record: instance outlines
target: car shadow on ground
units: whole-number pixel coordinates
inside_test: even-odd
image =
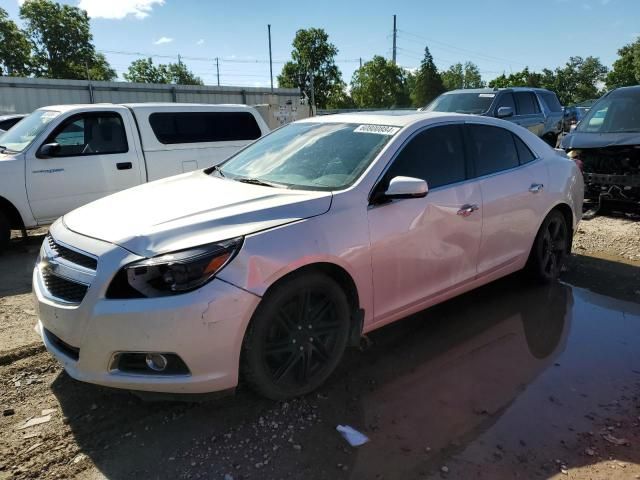
[[[6,250],[0,254],[0,297],[23,294],[31,292],[31,287],[33,267],[41,245],[45,237],[44,233],[36,235],[31,235],[25,240],[21,238],[13,239]]]
[[[241,387],[235,396],[197,403],[145,402],[130,393],[76,382],[63,373],[51,385],[81,452],[89,456],[101,474],[109,478],[129,478],[135,474],[157,479],[183,477],[222,478],[226,472],[237,478],[376,478],[412,478],[438,470],[443,461],[465,448],[492,427],[535,379],[553,367],[555,359],[564,352],[575,319],[574,296],[571,286],[559,284],[548,287],[532,286],[517,274],[371,333],[371,346],[364,351],[349,350],[333,377],[318,392],[293,402],[275,403],[261,399]],[[372,441],[359,449],[351,448],[335,431],[336,425],[346,423],[366,433]],[[597,269],[603,266],[587,262],[584,269]],[[537,429],[534,418],[529,428]],[[640,461],[631,455],[627,461]]]

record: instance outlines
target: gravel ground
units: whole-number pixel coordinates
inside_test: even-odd
[[[618,218],[598,216],[590,220],[581,222],[574,240],[573,249],[575,253],[584,255],[612,257],[627,260],[640,262],[640,219],[635,219],[624,217]]]

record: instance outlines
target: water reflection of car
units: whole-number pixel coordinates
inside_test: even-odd
[[[611,91],[594,104],[573,132],[562,139],[561,145],[582,169],[585,181],[585,198],[595,203],[594,213],[604,205],[611,206],[640,208],[640,86],[621,88]]]
[[[472,114],[491,116],[504,119],[520,125],[528,129],[554,147],[561,132],[563,119],[563,112],[562,107],[555,93],[546,89],[522,87],[513,87],[501,89],[462,89],[450,91],[441,95],[421,110],[426,111]]]
[[[351,478],[374,478],[379,475],[390,478],[417,478],[426,461],[424,446],[428,445],[434,454],[478,436],[497,422],[505,411],[527,387],[550,366],[565,348],[571,326],[573,297],[571,288],[563,285],[534,288],[514,289],[511,282],[503,282],[444,305],[427,320],[446,319],[433,326],[429,325],[417,330],[403,346],[403,355],[394,359],[394,368],[387,371],[385,378],[376,377],[377,388],[362,396],[359,407],[362,424],[376,427],[366,448],[359,449],[355,460],[350,466]]]

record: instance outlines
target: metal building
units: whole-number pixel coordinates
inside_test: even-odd
[[[66,80],[12,77],[0,77],[0,114],[29,113],[38,108],[49,105],[79,103],[122,103],[145,102],[171,102],[225,104],[244,104],[257,106],[271,129],[285,123],[309,116],[308,106],[301,103],[299,90],[286,88],[264,88],[248,87],[148,84],[78,80]]]

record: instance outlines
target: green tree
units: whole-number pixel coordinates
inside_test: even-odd
[[[97,54],[93,45],[88,15],[84,10],[67,5],[61,5],[50,0],[27,0],[20,8],[20,16],[25,23],[25,32],[31,44],[33,63],[33,70],[36,75],[50,78],[81,79],[87,78],[87,71],[92,72],[94,80],[110,80],[116,77],[115,71],[110,68],[105,58]]]
[[[584,58],[578,56],[571,57],[564,67],[559,67],[553,72],[547,69],[543,69],[543,78],[542,85],[547,88],[556,92],[560,101],[564,105],[570,105],[598,97],[601,93],[599,86],[604,82],[608,70],[606,66],[602,65],[599,59],[591,56]]]
[[[126,81],[140,83],[171,84],[194,85],[202,85],[203,83],[201,79],[193,74],[184,63],[154,64],[152,58],[142,59],[133,61],[128,68],[128,72],[123,75]]]
[[[341,73],[335,63],[335,58],[339,50],[329,41],[328,36],[324,29],[316,28],[298,30],[293,41],[292,60],[286,63],[277,78],[279,87],[294,88],[300,88],[308,98],[311,98],[311,76],[313,75],[315,105],[319,108],[324,108],[331,104],[335,104],[340,98],[345,87]],[[330,97],[338,95],[337,100]]]
[[[537,72],[531,72],[527,66],[522,71],[514,72],[507,76],[504,73],[489,82],[488,86],[492,88],[521,87],[529,87],[538,88],[542,87],[543,75]]]
[[[438,96],[445,91],[442,78],[438,71],[428,47],[425,47],[425,52],[424,57],[417,72],[413,75],[407,77],[412,100],[414,106],[425,106]]]
[[[0,75],[21,76],[27,76],[30,72],[30,45],[24,33],[17,27],[16,23],[9,18],[7,13],[4,9],[0,8]]]
[[[478,67],[472,62],[466,62],[465,64],[459,63],[450,66],[449,69],[442,73],[442,77],[444,86],[447,90],[470,88],[481,88],[485,86],[485,83],[482,79]]]
[[[354,72],[351,84],[351,94],[357,106],[361,108],[374,107],[380,107],[384,108],[408,106],[410,102],[406,76],[403,69],[381,56],[374,56],[372,60],[366,63],[359,69]]]
[[[634,42],[626,45],[618,50],[618,59],[614,61],[612,70],[607,74],[606,85],[608,89],[612,89],[624,86],[636,85],[640,83],[640,38]]]

